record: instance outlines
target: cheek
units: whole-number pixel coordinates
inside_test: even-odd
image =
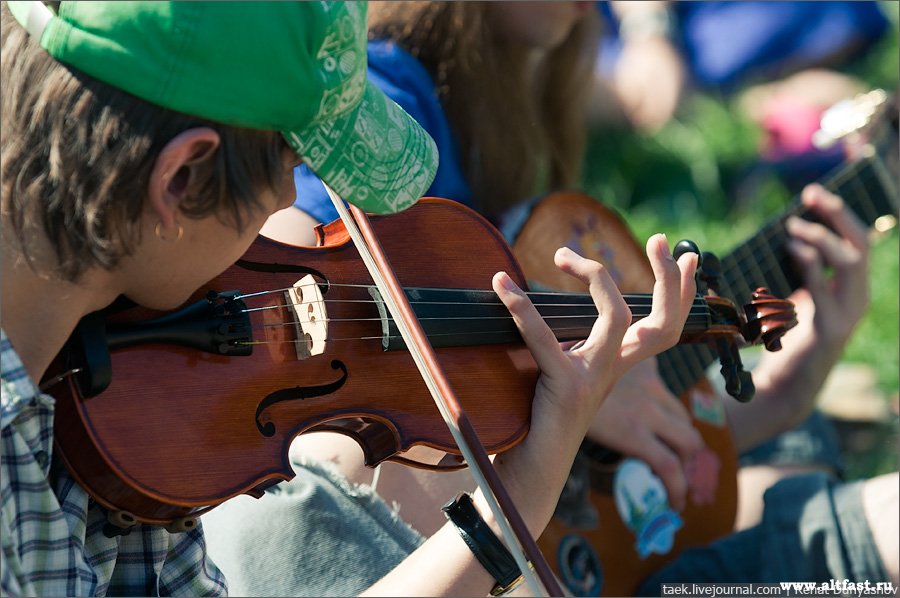
[[[265,214],[263,220],[273,213],[282,209],[292,206],[296,198],[296,191],[293,168],[286,168],[278,189],[274,191],[274,197],[269,197],[273,192],[267,192],[267,195],[261,203],[264,209],[269,209],[273,203],[274,207],[269,213]]]
[[[221,226],[218,233],[208,238],[216,240],[197,249],[197,256],[198,266],[195,280],[195,284],[199,285],[218,275],[241,257],[256,238],[261,223],[256,215],[252,219],[248,218],[245,222],[245,228],[240,234],[229,226]]]

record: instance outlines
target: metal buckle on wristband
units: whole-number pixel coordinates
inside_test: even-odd
[[[460,493],[457,497],[443,506],[442,510],[455,526],[461,537],[478,561],[497,583],[491,591],[491,596],[500,596],[512,590],[522,582],[523,576],[509,550],[485,522],[475,506],[470,495],[466,493]]]
[[[509,584],[505,586],[501,586],[498,582],[491,591],[489,596],[499,597],[504,596],[510,593],[523,583],[524,579],[524,575],[521,574]],[[528,566],[533,572],[535,567],[528,561]]]

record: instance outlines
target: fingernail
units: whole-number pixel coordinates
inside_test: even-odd
[[[498,281],[501,287],[505,290],[511,292],[518,292],[518,287],[511,278],[506,272],[498,272]]]
[[[817,183],[811,183],[804,188],[803,192],[803,196],[808,200],[814,200],[819,197],[825,190],[823,186]]]
[[[658,249],[660,253],[660,256],[667,260],[671,261],[675,261],[675,259],[671,252],[668,241],[667,235],[664,233],[658,233],[656,234],[659,238],[657,242],[658,242]]]

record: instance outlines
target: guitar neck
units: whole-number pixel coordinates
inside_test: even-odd
[[[796,215],[809,220],[816,219],[796,198],[787,210],[767,223],[754,235],[721,260],[720,295],[733,299],[739,306],[749,302],[752,292],[759,287],[767,287],[776,297],[786,297],[802,286],[802,277],[793,264],[787,249],[788,235],[784,223],[789,216]],[[885,164],[877,154],[873,153],[857,161],[843,166],[822,183],[826,188],[842,197],[848,207],[866,224],[871,225],[881,216],[898,213],[897,187]],[[705,346],[677,346],[659,356],[660,373],[672,392],[679,396],[704,376],[707,368],[717,359],[717,355]]]
[[[737,248],[722,260],[722,274],[720,285],[722,293],[740,303],[748,300],[753,290],[760,286],[767,286],[775,296],[785,297],[802,286],[802,277],[793,264],[787,249],[788,235],[785,228],[785,220],[793,214],[810,220],[816,219],[796,200],[787,211],[766,224],[760,231]],[[870,226],[881,216],[894,213],[897,209],[897,191],[889,187],[891,181],[887,178],[883,163],[876,157],[871,157],[846,166],[824,184],[826,188],[843,198],[846,204],[862,222]]]

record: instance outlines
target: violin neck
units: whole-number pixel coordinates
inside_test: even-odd
[[[521,343],[521,337],[509,312],[493,291],[464,289],[407,288],[405,292],[429,340],[435,348],[511,343]],[[599,315],[590,294],[532,292],[527,294],[538,311],[560,342],[586,339]],[[698,296],[695,300],[684,328],[685,335],[703,332],[711,326],[711,314],[705,300]],[[631,310],[633,322],[650,315],[652,294],[630,294],[625,296],[626,303]],[[406,348],[392,320],[379,308],[382,317],[384,345],[385,350],[399,350]]]

